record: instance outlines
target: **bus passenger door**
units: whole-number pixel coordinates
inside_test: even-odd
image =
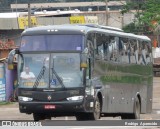
[[[93,74],[93,85],[98,89],[99,89],[100,94],[101,94],[103,99],[102,100],[102,112],[106,112],[108,109],[108,94],[110,91],[110,86],[108,82],[107,81],[108,64],[109,59],[108,61],[110,55],[108,54],[109,50],[108,39],[109,41],[109,36],[105,34],[99,33],[97,33],[94,40],[94,45],[95,51],[94,49],[95,54],[94,61],[95,59]]]
[[[97,67],[95,63],[97,56],[96,58],[97,54],[96,54],[98,50],[100,54],[99,53],[99,58],[104,58],[103,54],[102,45],[97,47],[96,42],[97,44],[97,40],[98,36],[97,38],[98,35],[94,33],[90,33],[89,35],[88,33],[87,42],[87,46],[89,54],[87,55],[89,56],[88,61],[88,67],[87,69],[88,77],[91,81],[92,82],[92,86],[93,86],[98,89],[102,87],[103,84],[102,83],[100,80],[100,78],[98,74],[96,74]]]

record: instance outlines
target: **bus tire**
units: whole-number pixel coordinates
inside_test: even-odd
[[[140,115],[141,109],[139,98],[138,100],[137,96],[134,102],[134,113],[132,115],[132,119],[140,119]]]
[[[121,115],[121,119],[140,119],[140,112],[141,108],[139,99],[136,97],[135,102],[134,100],[133,113],[131,114],[123,114]]]
[[[99,101],[98,97],[97,97],[94,104],[94,108],[92,113],[85,113],[77,114],[76,116],[76,120],[79,121],[95,120],[96,120],[100,119],[100,115],[101,109],[100,101]]]
[[[95,100],[94,106],[93,113],[92,112],[89,116],[90,120],[96,120],[100,119],[101,107],[101,106],[98,96]]]
[[[33,113],[33,117],[34,121],[44,120],[45,119],[45,115],[36,113]]]

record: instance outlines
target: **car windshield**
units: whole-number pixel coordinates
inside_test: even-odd
[[[55,53],[53,54],[24,54],[22,55],[24,56],[19,58],[18,72],[19,76],[19,85],[20,87],[31,88],[62,88],[77,87],[82,86],[82,75],[80,69],[80,54],[78,53]]]

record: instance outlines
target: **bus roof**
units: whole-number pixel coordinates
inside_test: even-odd
[[[79,26],[75,27],[74,25],[49,25],[47,26],[41,26],[37,27],[29,28],[23,31],[22,35],[31,35],[36,34],[34,35],[45,34],[83,34],[85,33],[87,28],[83,26]]]
[[[66,24],[64,25],[55,25],[41,26],[37,27],[29,28],[23,31],[22,36],[25,35],[33,35],[50,34],[86,34],[90,32],[100,32],[104,33],[108,35],[112,35],[131,38],[141,40],[150,41],[150,40],[147,36],[141,35],[136,35],[132,33],[128,33],[122,32],[124,31],[118,28],[111,27],[105,26],[96,25],[88,24]]]

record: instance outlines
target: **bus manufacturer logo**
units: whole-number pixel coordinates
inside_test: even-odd
[[[52,98],[49,94],[48,99],[48,100],[52,100],[50,99]]]

